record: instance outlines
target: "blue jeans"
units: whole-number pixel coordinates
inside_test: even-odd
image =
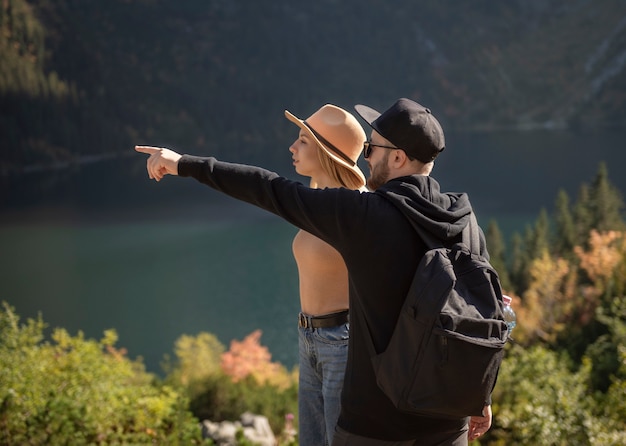
[[[327,446],[331,444],[340,411],[340,403],[348,351],[349,322],[336,327],[326,328],[299,328],[299,435],[299,446]]]

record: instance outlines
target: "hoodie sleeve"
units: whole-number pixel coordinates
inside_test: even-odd
[[[349,237],[349,225],[345,225],[345,221],[354,221],[354,216],[363,208],[359,206],[361,192],[342,188],[332,189],[313,189],[298,182],[282,177],[275,173],[261,168],[247,165],[222,162],[214,158],[183,155],[178,164],[178,175],[184,177],[191,177],[212,188],[236,199],[249,203],[281,217],[290,223],[336,246],[343,244],[342,238]]]

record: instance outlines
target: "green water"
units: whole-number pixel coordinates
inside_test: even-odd
[[[40,314],[51,327],[63,327],[74,333],[81,329],[88,337],[99,338],[105,329],[115,328],[120,336],[118,346],[127,348],[130,357],[142,356],[149,369],[158,373],[163,355],[172,351],[175,340],[182,334],[196,334],[202,331],[214,332],[227,347],[231,339],[240,339],[256,329],[263,330],[262,343],[270,349],[274,359],[291,367],[297,360],[296,316],[298,309],[297,269],[291,254],[291,241],[296,229],[274,217],[258,216],[252,220],[208,222],[195,220],[149,221],[99,224],[69,223],[4,225],[0,230],[1,259],[0,278],[0,298],[14,306],[22,317]]]

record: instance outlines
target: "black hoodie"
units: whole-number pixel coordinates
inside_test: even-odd
[[[413,226],[424,228],[433,238],[446,242],[454,242],[469,222],[472,207],[465,193],[442,193],[438,183],[429,176],[414,175],[393,179],[374,192],[362,192],[345,189],[313,189],[260,168],[221,162],[213,158],[203,158],[184,155],[179,162],[178,175],[191,177],[217,190],[278,215],[298,227],[326,241],[341,253],[349,271],[350,305],[350,334],[348,360],[342,395],[342,409],[338,424],[342,429],[357,435],[391,441],[424,439],[435,433],[450,432],[452,436],[465,428],[467,420],[431,419],[399,412],[377,386],[364,336],[369,335],[354,312],[362,312],[377,352],[384,350],[389,340],[418,264],[428,248]],[[484,238],[480,233],[481,254],[487,256]]]

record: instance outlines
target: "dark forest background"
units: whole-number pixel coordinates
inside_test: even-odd
[[[345,0],[296,1],[158,0],[0,0],[0,206],[20,203],[19,179],[36,172],[72,168],[129,155],[135,143],[169,146],[192,153],[212,154],[234,161],[271,163],[285,157],[283,151],[266,150],[274,144],[290,142],[293,128],[283,116],[284,108],[304,117],[328,101],[347,108],[361,102],[383,110],[401,95],[430,106],[448,131],[483,131],[510,129],[616,127],[626,124],[626,2],[615,0],[521,0],[504,2],[436,0],[419,1]]]

